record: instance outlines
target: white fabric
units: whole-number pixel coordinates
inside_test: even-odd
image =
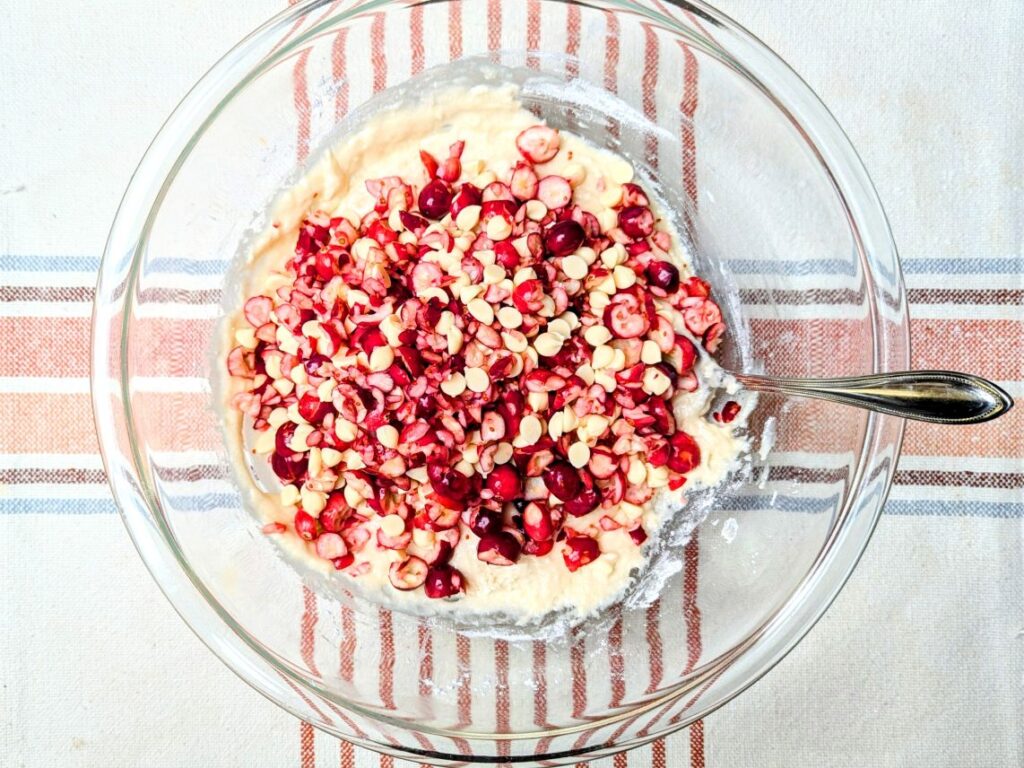
[[[764,680],[704,722],[704,753],[707,766],[1007,766],[1024,764],[1024,546],[1021,484],[1006,488],[898,484],[872,544],[847,588],[809,637]],[[0,515],[0,766],[279,766],[300,764],[298,723],[234,677],[182,623],[146,573],[102,487],[44,487],[32,488],[37,497],[62,499],[62,515],[33,512]],[[855,0],[843,4],[812,0],[721,0],[720,7],[765,40],[810,83],[844,126],[878,186],[904,259],[910,289],[1024,287],[1024,184],[1022,180],[1024,76],[1024,5],[1017,0],[992,0],[980,7],[955,0]],[[60,4],[10,3],[0,30],[0,255],[97,257],[129,175],[164,118],[211,62],[283,4],[283,0],[146,2],[74,0]],[[1020,431],[1003,433],[1004,458],[978,459],[912,429],[901,468],[924,471],[988,471],[1019,478],[1024,448]],[[1021,304],[915,304],[915,340],[927,351],[931,321],[984,318],[1020,342]],[[0,397],[10,392],[85,392],[86,370],[55,380],[38,370],[32,380],[0,375]],[[648,746],[627,756],[627,765],[685,765],[691,754],[688,733],[669,738],[664,754]],[[39,276],[26,271],[0,275],[0,285],[92,285],[90,269]],[[60,455],[50,460],[0,446],[0,469],[64,465]],[[316,765],[337,767],[342,746],[324,734],[316,734]],[[1014,262],[995,271],[976,264],[951,277],[958,257]],[[89,438],[65,464],[99,467]],[[1000,378],[1016,396],[1024,395],[1020,365]],[[17,345],[73,343],[60,338],[14,338]],[[13,302],[3,306],[0,320],[31,312]],[[381,765],[378,755],[357,750],[357,766]],[[0,500],[30,492],[0,485]],[[56,434],[54,448],[65,451],[66,435]],[[88,431],[91,416],[81,411],[81,430]],[[25,415],[0,412],[4,422]]]

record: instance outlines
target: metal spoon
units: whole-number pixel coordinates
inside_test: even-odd
[[[977,376],[949,371],[908,371],[852,377],[827,379],[804,379],[735,374],[735,378],[744,386],[751,390],[826,400],[859,407],[889,415],[939,424],[976,424],[996,418],[1010,410],[1014,403],[1006,392],[991,382]]]

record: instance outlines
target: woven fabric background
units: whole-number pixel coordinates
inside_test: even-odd
[[[179,98],[214,59],[284,1],[141,3],[107,0],[101,4],[65,3],[60,11],[26,2],[8,9],[0,34],[0,323],[6,341],[0,360],[0,766],[388,766],[392,762],[310,730],[257,695],[222,666],[183,625],[152,582],[127,539],[105,485],[88,409],[88,317],[99,254],[120,195],[147,143]],[[593,768],[630,766],[847,765],[1009,766],[1024,763],[1024,407],[992,426],[951,431],[911,425],[886,513],[859,569],[832,609],[802,644],[759,684],[696,727]],[[1024,96],[1024,6],[1014,0],[993,0],[970,9],[952,0],[856,0],[841,6],[804,0],[723,0],[718,4],[782,55],[822,97],[852,138],[878,188],[901,252],[912,307],[915,366],[972,369],[1024,398],[1024,125],[1018,117]]]

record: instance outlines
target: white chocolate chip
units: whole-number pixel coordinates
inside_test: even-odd
[[[413,527],[412,534],[413,543],[417,546],[424,549],[428,549],[433,546],[436,540],[436,537],[433,532],[420,528]]]
[[[608,418],[599,414],[591,414],[581,419],[576,431],[579,435],[582,429],[582,435],[596,439],[601,437],[608,428],[610,422]]]
[[[563,413],[560,411],[552,415],[548,423],[548,435],[554,440],[558,440],[563,433],[563,425],[564,417]]]
[[[463,208],[456,217],[456,225],[458,229],[467,232],[473,230],[479,222],[482,208],[477,205],[471,205]]]
[[[612,269],[619,265],[625,264],[629,255],[621,244],[617,243],[602,251],[600,255],[601,261],[607,268]]]
[[[565,432],[570,432],[576,430],[580,421],[571,406],[565,406],[562,412],[563,416],[563,427]]]
[[[569,446],[567,454],[570,462],[574,467],[579,468],[586,466],[589,461],[591,452],[587,444],[583,442],[576,442]]]
[[[613,374],[603,370],[595,372],[595,383],[599,385],[608,393],[613,392],[618,386]]]
[[[546,409],[548,405],[548,394],[544,392],[530,392],[527,396],[527,401],[533,411],[541,411]]]
[[[304,365],[298,364],[293,367],[289,374],[289,377],[294,384],[308,384],[308,377]]]
[[[343,490],[343,494],[347,504],[354,509],[362,506],[364,501],[357,491],[355,490],[354,486],[346,485]]]
[[[309,477],[314,478],[318,477],[321,473],[323,467],[322,464],[322,453],[320,448],[316,447],[310,448],[307,469]]]
[[[530,446],[536,444],[543,434],[543,427],[541,422],[535,415],[529,414],[520,421],[519,433],[516,439],[520,446]]]
[[[512,444],[507,442],[502,442],[498,444],[493,457],[496,465],[504,464],[511,460],[514,452]]]
[[[284,326],[277,326],[276,331],[276,338],[277,344],[280,350],[288,354],[295,355],[298,353],[298,341],[294,335]]]
[[[447,379],[441,382],[440,388],[443,392],[451,397],[456,397],[462,394],[466,388],[466,380],[462,373],[455,372]]]
[[[598,370],[606,368],[611,365],[614,359],[614,349],[606,344],[602,344],[595,348],[593,354],[591,364],[594,369]]]
[[[627,479],[632,485],[637,485],[643,482],[646,478],[647,474],[647,470],[645,462],[634,456],[630,460],[627,475]]]
[[[404,330],[401,321],[397,315],[389,315],[380,322],[379,329],[387,342],[389,346],[396,347],[400,346],[399,334]]]
[[[390,346],[382,345],[374,348],[371,353],[369,359],[369,367],[372,372],[378,372],[387,370],[394,362],[395,355],[393,350]]]
[[[562,338],[551,333],[544,332],[538,335],[534,341],[533,345],[539,355],[546,357],[551,357],[557,354],[561,350],[563,343]]]
[[[618,215],[615,210],[607,209],[597,215],[599,225],[603,233],[607,233],[618,227]]]
[[[457,354],[462,348],[464,341],[464,334],[458,327],[453,327],[448,331],[447,338],[447,348],[450,355]]]
[[[632,287],[636,282],[636,276],[635,271],[623,264],[615,267],[613,271],[614,283],[618,290],[623,290]]]
[[[555,319],[548,323],[546,332],[559,337],[564,341],[570,337],[572,331],[572,327],[568,321],[560,317]]]
[[[490,380],[488,374],[483,368],[475,367],[470,367],[465,369],[465,379],[466,385],[469,390],[477,393],[481,393],[487,390],[490,385]]]
[[[487,237],[496,242],[506,240],[512,232],[512,224],[507,221],[503,216],[495,216],[488,221],[486,228]]]
[[[288,411],[284,408],[279,407],[272,410],[267,419],[269,425],[275,429],[288,421]]]
[[[300,494],[298,489],[293,485],[287,485],[280,491],[280,503],[284,506],[292,506],[298,504],[300,500]]]
[[[592,366],[588,364],[585,364],[578,367],[575,374],[578,376],[589,386],[593,384],[595,372]]]
[[[583,335],[587,343],[594,347],[598,347],[605,344],[612,339],[612,334],[604,325],[595,325],[588,328]]]
[[[626,364],[626,359],[624,351],[618,348],[615,348],[612,362],[606,367],[609,371],[617,372],[623,370]]]
[[[276,429],[268,429],[259,433],[253,444],[253,449],[256,454],[268,454],[275,450]]]
[[[575,254],[571,254],[563,258],[561,264],[561,268],[564,274],[571,279],[578,280],[582,280],[587,276],[589,269],[588,265],[582,258]]]
[[[490,285],[497,284],[506,278],[506,273],[504,268],[496,264],[489,264],[484,268],[483,275],[485,283]]]
[[[525,352],[529,347],[529,343],[525,335],[518,331],[512,330],[501,334],[505,347],[510,351],[518,353]]]
[[[655,467],[648,464],[646,484],[653,489],[663,487],[668,484],[668,466]]]
[[[594,264],[597,259],[597,254],[595,250],[587,246],[585,246],[578,249],[575,255],[582,259],[588,266]]]
[[[300,492],[301,503],[303,510],[310,514],[315,516],[325,508],[327,499],[327,495],[323,492],[315,491],[303,487]]]
[[[335,449],[326,447],[321,450],[321,459],[322,463],[325,467],[332,468],[338,465],[342,459],[342,454]]]
[[[288,443],[288,447],[293,451],[300,452],[304,452],[308,450],[307,439],[314,433],[314,428],[308,424],[298,424]]]
[[[610,303],[610,298],[607,294],[599,290],[595,290],[590,292],[588,296],[591,309],[596,312],[603,311]]]
[[[365,463],[359,453],[350,449],[344,452],[343,457],[346,467],[351,470],[357,470],[365,468]]]
[[[545,204],[538,200],[531,200],[526,203],[526,214],[529,219],[533,221],[541,221],[547,215],[548,210]]]
[[[396,514],[384,515],[380,520],[380,530],[387,536],[393,538],[401,536],[405,531],[405,522],[402,517]]]
[[[645,372],[643,380],[643,389],[652,395],[659,396],[663,394],[669,389],[671,382],[667,375],[656,368],[651,367]]]
[[[662,354],[661,350],[656,342],[649,340],[644,340],[641,351],[641,361],[649,365],[654,365],[662,362]]]
[[[397,448],[399,441],[399,432],[394,426],[388,425],[384,425],[376,429],[375,435],[380,444],[387,448],[393,449]]]
[[[343,442],[351,442],[356,439],[358,432],[358,427],[350,421],[340,417],[335,420],[334,431],[338,438]]]
[[[258,345],[258,341],[255,336],[255,329],[251,328],[240,328],[235,331],[235,339],[241,346],[247,349],[255,349]]]
[[[450,311],[446,310],[442,312],[434,329],[438,334],[445,335],[455,326],[455,315]]]
[[[467,307],[470,314],[480,322],[486,325],[490,325],[494,319],[494,312],[493,308],[488,302],[480,298],[470,301]]]
[[[296,384],[290,379],[281,378],[274,381],[273,386],[276,391],[283,396],[287,396],[293,392]]]
[[[483,285],[476,284],[474,285],[467,285],[459,289],[459,298],[462,303],[468,306],[472,301],[483,293],[484,289]]]
[[[596,286],[596,290],[606,294],[610,296],[616,293],[618,291],[613,275],[609,275]]]
[[[536,279],[537,276],[535,271],[531,268],[527,267],[518,270],[514,276],[513,281],[514,285],[517,286],[527,280]]]
[[[514,329],[520,327],[523,321],[523,317],[517,308],[510,306],[502,306],[497,313],[497,318],[501,326],[507,329]]]
[[[426,466],[422,466],[407,470],[406,476],[415,481],[422,484],[428,482],[428,476]]]

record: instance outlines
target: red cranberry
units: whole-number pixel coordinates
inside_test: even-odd
[[[565,462],[554,462],[545,469],[543,476],[544,483],[550,493],[564,502],[574,498],[578,493],[580,486],[579,476],[576,470],[569,464]]]
[[[652,261],[648,266],[646,270],[646,275],[649,282],[654,286],[662,289],[669,293],[673,293],[678,289],[680,282],[679,270],[671,263],[664,261]]]
[[[298,412],[306,421],[312,424],[317,424],[321,422],[327,414],[331,412],[332,407],[331,403],[321,401],[315,393],[307,393],[300,398],[298,404]]]
[[[341,531],[345,519],[349,516],[351,509],[346,502],[342,491],[337,491],[330,494],[326,506],[319,516],[319,521],[324,530],[330,532],[337,533]]]
[[[502,465],[495,468],[487,478],[486,487],[494,494],[494,498],[502,502],[512,501],[518,497],[522,490],[522,482],[519,475],[513,467],[508,465]]]
[[[316,519],[304,511],[300,510],[296,514],[294,520],[295,529],[298,535],[303,539],[307,541],[312,541],[318,536],[318,525]]]
[[[619,226],[628,237],[638,239],[649,236],[653,233],[655,220],[653,214],[648,207],[634,206],[622,210],[619,215]]]
[[[584,489],[577,495],[565,501],[564,506],[567,513],[576,517],[585,515],[596,509],[600,502],[598,494],[592,489]]]
[[[312,355],[304,363],[305,370],[309,376],[318,376],[321,366],[325,363],[331,364],[331,359],[324,355],[317,353]]]
[[[628,533],[633,542],[638,546],[642,545],[647,540],[648,536],[642,526],[638,526],[635,528],[631,529]]]
[[[457,217],[461,210],[469,206],[482,204],[482,197],[481,190],[471,184],[467,183],[462,185],[459,191],[452,200],[450,208],[450,212],[453,218]]]
[[[701,454],[699,446],[693,438],[684,432],[678,432],[670,438],[672,453],[668,461],[668,468],[679,474],[684,474],[690,471],[700,464]]]
[[[566,219],[551,226],[544,235],[544,243],[547,250],[554,256],[559,257],[568,255],[575,252],[584,242],[585,236],[583,228],[576,222],[570,219]]]
[[[420,193],[418,200],[420,211],[430,219],[439,220],[448,214],[452,200],[452,194],[448,187],[443,181],[435,179],[426,185]]]
[[[448,597],[458,594],[462,589],[463,578],[461,572],[448,565],[435,565],[428,569],[424,583],[424,591],[427,596],[435,599]]]
[[[470,526],[471,530],[479,537],[483,537],[502,530],[502,518],[499,513],[491,510],[479,509]]]
[[[541,557],[548,554],[554,548],[554,541],[551,539],[541,541],[530,539],[523,545],[522,552],[528,555]]]
[[[564,561],[569,571],[575,571],[579,568],[592,562],[600,556],[600,549],[596,540],[587,536],[571,536],[566,539],[563,554]]]
[[[306,473],[308,466],[308,459],[303,455],[299,455],[299,458],[293,458],[287,457],[279,452],[274,452],[271,456],[271,466],[276,475],[283,481],[287,483],[294,483],[302,480]]]
[[[518,540],[510,533],[502,531],[485,535],[479,540],[477,553],[478,559],[493,565],[506,566],[514,564],[518,560],[521,550],[521,546]]]

